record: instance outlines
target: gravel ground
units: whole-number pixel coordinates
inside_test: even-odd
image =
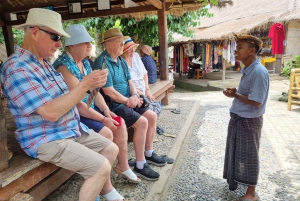
[[[195,102],[196,101],[190,100],[180,100],[173,99],[171,100],[173,108],[180,105],[181,113],[179,114],[175,114],[171,112],[172,107],[164,107],[158,121],[158,126],[162,127],[166,133],[178,135]],[[140,200],[144,200],[148,194],[148,190],[151,189],[152,185],[156,183],[144,180],[139,184],[134,184],[127,182],[128,181],[117,174],[112,170],[111,177],[112,183],[119,193],[125,197],[126,201]],[[76,174],[63,185],[43,200],[48,201],[73,201],[78,200],[78,194],[81,186],[84,180],[80,175]],[[154,150],[159,154],[168,154],[172,147],[176,139],[176,138],[165,137],[158,134],[154,137],[160,141],[154,143]],[[135,158],[133,144],[129,142],[128,146],[129,154],[128,158]],[[157,171],[161,168],[151,165],[151,167]]]
[[[178,89],[175,93],[171,95],[171,107],[164,108],[158,122],[159,126],[163,127],[166,133],[178,135],[196,100],[201,100],[201,106],[192,123],[190,131],[187,135],[185,142],[182,146],[180,154],[175,163],[172,174],[161,198],[155,200],[190,201],[217,201],[234,200],[243,195],[245,191],[245,187],[240,185],[236,191],[232,192],[228,190],[228,186],[226,182],[222,177],[227,127],[229,120],[229,114],[228,110],[231,104],[232,99],[224,98],[220,92],[184,93],[187,91]],[[271,146],[269,145],[268,140],[264,134],[262,134],[260,155],[261,157],[261,168],[257,190],[259,196],[261,201],[284,201],[297,200],[294,196],[296,195],[287,177],[281,170]],[[112,171],[111,176],[112,182],[115,188],[125,197],[126,201],[143,200],[147,197],[149,190],[156,183],[143,180],[140,184],[135,184],[129,183],[123,178]],[[73,201],[78,200],[78,193],[83,180],[80,175],[76,174],[66,183],[47,197],[44,201]],[[172,147],[176,139],[155,135],[159,142],[154,144],[157,154],[168,154]],[[133,144],[129,142],[129,158],[134,157]],[[169,110],[175,107],[181,109],[181,114],[174,114]],[[158,172],[160,168],[152,166]]]
[[[201,99],[201,107],[197,114],[193,127],[187,137],[185,144],[181,150],[181,155],[177,158],[176,165],[168,185],[161,200],[184,201],[190,200],[195,201],[207,200],[216,201],[235,200],[244,194],[246,188],[240,184],[238,189],[233,192],[229,190],[226,180],[222,179],[226,138],[229,119],[229,108],[231,104],[231,100],[227,98],[221,97],[220,92],[205,92],[199,93],[189,94],[189,99]],[[262,132],[260,155],[261,164],[260,173],[257,189],[259,200],[264,201],[291,201],[297,200],[295,191],[293,189],[287,176],[281,171],[280,166],[266,136]],[[186,94],[174,94],[173,98],[187,99]]]

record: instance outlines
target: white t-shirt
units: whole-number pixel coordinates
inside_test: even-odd
[[[129,66],[129,71],[131,75],[131,79],[134,84],[136,88],[137,89],[141,91],[145,94],[145,86],[144,75],[148,74],[147,73],[147,70],[146,70],[142,61],[138,53],[135,52],[133,57],[132,60],[132,66]]]

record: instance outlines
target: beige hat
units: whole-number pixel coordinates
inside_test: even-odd
[[[147,45],[143,45],[141,48],[142,51],[147,55],[151,55],[152,53],[152,47],[151,47]]]
[[[26,21],[26,23],[15,27],[18,29],[22,29],[26,26],[44,26],[48,27],[58,33],[62,35],[67,37],[71,37],[69,34],[64,31],[62,26],[61,19],[61,15],[58,13],[47,9],[37,8],[32,8],[31,10],[30,8]]]
[[[104,32],[104,38],[102,42],[100,43],[103,43],[109,40],[120,37],[124,38],[123,37],[123,35],[119,28],[113,28],[111,29],[110,29]]]

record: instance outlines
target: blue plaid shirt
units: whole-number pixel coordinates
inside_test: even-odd
[[[89,134],[89,130],[85,125],[80,123],[79,113],[75,106],[55,122],[49,121],[38,114],[36,110],[51,101],[63,95],[68,92],[68,88],[61,75],[45,60],[44,61],[45,68],[41,65],[36,57],[30,52],[20,47],[16,47],[15,52],[5,62],[0,70],[0,79],[3,92],[8,101],[8,106],[14,118],[17,129],[15,133],[15,137],[20,144],[22,149],[31,157],[36,158],[37,154],[37,150],[40,145],[52,141],[74,137],[79,137],[83,131]]]
[[[148,80],[149,84],[154,84],[157,80],[157,69],[154,59],[149,55],[147,55],[142,58],[142,61],[148,73]]]

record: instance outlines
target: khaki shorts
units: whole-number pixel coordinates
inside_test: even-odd
[[[37,152],[37,158],[43,161],[52,163],[58,166],[78,173],[86,179],[92,176],[99,170],[103,163],[106,158],[98,153],[98,152],[110,145],[111,141],[90,129],[90,135],[84,133],[77,139],[71,138],[60,140],[54,141],[40,145]]]

